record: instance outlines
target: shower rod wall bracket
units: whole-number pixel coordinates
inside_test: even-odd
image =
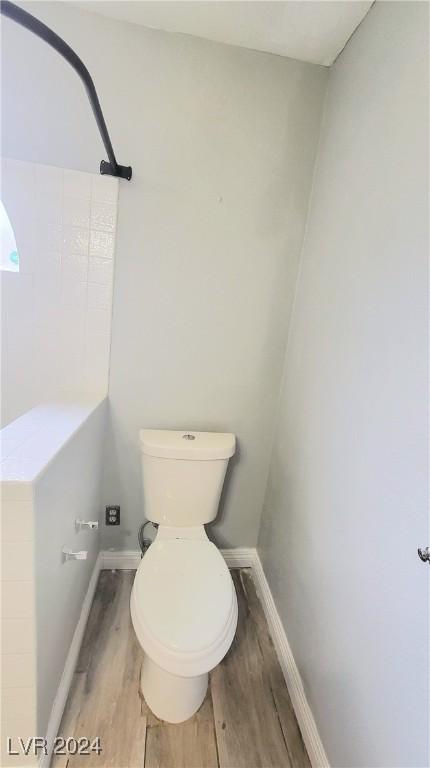
[[[132,170],[130,166],[121,166],[117,162],[105,121],[94,83],[88,70],[82,61],[72,48],[57,34],[37,18],[9,0],[0,0],[0,13],[34,34],[56,50],[71,66],[79,76],[84,85],[109,161],[102,161],[100,165],[100,173],[130,180],[132,176]]]
[[[132,176],[132,170],[131,166],[125,166],[117,165],[116,172],[111,163],[104,160],[102,160],[100,164],[100,175],[109,175],[126,179],[130,180]]]

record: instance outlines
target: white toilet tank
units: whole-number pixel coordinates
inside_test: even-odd
[[[183,527],[207,524],[216,517],[222,488],[229,458],[235,453],[235,435],[228,433],[194,432],[158,430],[141,430],[139,434],[142,458],[144,514],[150,521],[163,525]]]

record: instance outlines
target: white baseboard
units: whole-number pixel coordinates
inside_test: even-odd
[[[254,549],[253,572],[254,582],[263,607],[273,641],[286,682],[305,745],[313,768],[329,768],[329,764],[313,715],[306,697],[301,678],[288,641],[287,636],[276,607],[257,551]]]
[[[102,560],[101,568],[109,570],[112,569],[124,570],[137,569],[141,560],[141,554],[140,550],[105,550],[101,552]]]
[[[140,550],[126,550],[122,551],[116,550],[105,550],[101,553],[102,559],[101,569],[137,569],[141,560],[141,555]],[[222,549],[220,550],[229,568],[252,567],[255,554],[255,550],[251,548],[236,548],[232,549]]]
[[[255,548],[235,548],[231,549],[221,549],[221,553],[224,558],[226,563],[229,568],[236,568],[253,567],[255,552]]]
[[[102,553],[99,551],[93,570],[85,597],[83,602],[80,616],[72,640],[50,715],[46,737],[48,754],[40,756],[39,763],[40,768],[49,768],[54,741],[57,736],[79,655],[80,650],[99,575],[102,565]]]
[[[257,551],[253,548],[237,548],[233,549],[220,549],[229,568],[252,567],[254,581],[263,607],[270,631],[308,754],[313,768],[329,768],[329,763],[304,691],[303,684],[274,601]],[[50,752],[59,728],[78,657],[100,570],[105,569],[137,569],[142,556],[139,550],[120,551],[106,550],[99,553],[84,600],[80,617],[73,638],[52,710],[48,727],[47,738]],[[41,758],[39,762],[40,768],[49,768],[50,754]]]

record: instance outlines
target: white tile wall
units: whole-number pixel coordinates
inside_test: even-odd
[[[35,608],[34,562],[33,551],[33,512],[32,491],[27,483],[21,484],[9,483],[7,489],[3,483],[0,487],[1,497],[1,519],[0,532],[1,554],[1,601],[0,608],[1,630],[1,702],[2,708],[1,731],[1,766],[35,764],[35,759],[23,760],[22,756],[7,755],[7,738],[12,739],[12,745],[16,750],[19,736],[25,740],[37,732],[36,703],[36,677]],[[16,443],[25,438],[24,434],[16,434]]]
[[[2,159],[1,196],[14,228],[20,259],[20,273],[1,272],[2,306],[2,338],[1,347],[2,381],[1,401],[2,410],[1,425],[8,423],[40,402],[64,396],[107,393],[108,384],[109,356],[118,189],[118,181],[114,178],[6,159]]]
[[[13,582],[31,580],[33,576],[33,546],[31,542],[10,542],[2,541],[2,548],[1,578],[3,582]]]
[[[7,737],[12,738],[14,749],[19,748],[18,738],[26,739],[32,736],[45,735],[47,718],[58,682],[58,672],[66,657],[73,630],[68,614],[71,609],[75,621],[79,613],[98,548],[97,532],[76,532],[74,522],[78,513],[88,520],[98,513],[100,501],[99,495],[103,420],[102,398],[88,397],[80,403],[40,405],[0,430],[0,505],[0,565],[1,590],[0,613],[1,705],[1,746],[0,767],[12,766],[19,767],[35,764],[34,758],[23,759],[22,755],[11,756],[7,754]],[[88,561],[78,563],[78,569],[62,561],[61,551],[63,544],[89,550]],[[54,679],[49,686],[43,676],[52,664]],[[54,598],[48,592],[47,583],[58,592]],[[57,620],[41,612],[54,610]],[[60,658],[53,662],[53,647]],[[47,697],[42,711],[40,701]],[[44,717],[40,733],[41,710]],[[49,639],[44,631],[49,624]]]
[[[2,654],[1,659],[1,671],[2,689],[19,688],[28,687],[29,681],[34,679],[35,671],[35,659],[33,653],[13,653],[9,654]]]

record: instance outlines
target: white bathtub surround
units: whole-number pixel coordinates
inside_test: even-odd
[[[1,658],[2,666],[2,737],[46,735],[51,712],[99,550],[99,530],[76,530],[75,518],[97,519],[100,510],[101,463],[105,414],[105,399],[98,397],[71,403],[55,403],[37,407],[3,429],[0,434],[1,460],[0,468],[2,589],[1,612],[2,636]],[[89,553],[84,561],[64,562],[60,552],[64,544],[74,550],[85,550]],[[10,758],[4,752],[6,743],[2,738],[2,766],[26,764],[21,757]],[[54,709],[61,719],[61,700],[57,699]],[[73,645],[79,649],[79,629]]]
[[[10,494],[10,489],[15,487],[15,483],[26,483],[28,488],[46,469],[54,458],[80,428],[92,412],[106,399],[102,397],[87,397],[81,401],[53,402],[37,406],[5,427],[0,432],[0,478],[2,493]],[[18,517],[16,524],[21,525]]]
[[[9,215],[16,237],[19,256],[19,272],[1,272],[2,308],[2,339],[1,343],[2,381],[2,424],[8,423],[39,403],[67,395],[75,397],[84,393],[106,394],[108,385],[113,279],[117,210],[118,179],[2,158],[1,197]]]
[[[6,753],[8,736],[12,739],[13,746],[16,747],[18,737],[26,739],[37,734],[36,694],[36,648],[35,613],[33,491],[30,483],[11,483],[1,486],[1,599],[0,603],[1,633],[1,766],[20,766],[36,764],[35,758],[9,757]]]

